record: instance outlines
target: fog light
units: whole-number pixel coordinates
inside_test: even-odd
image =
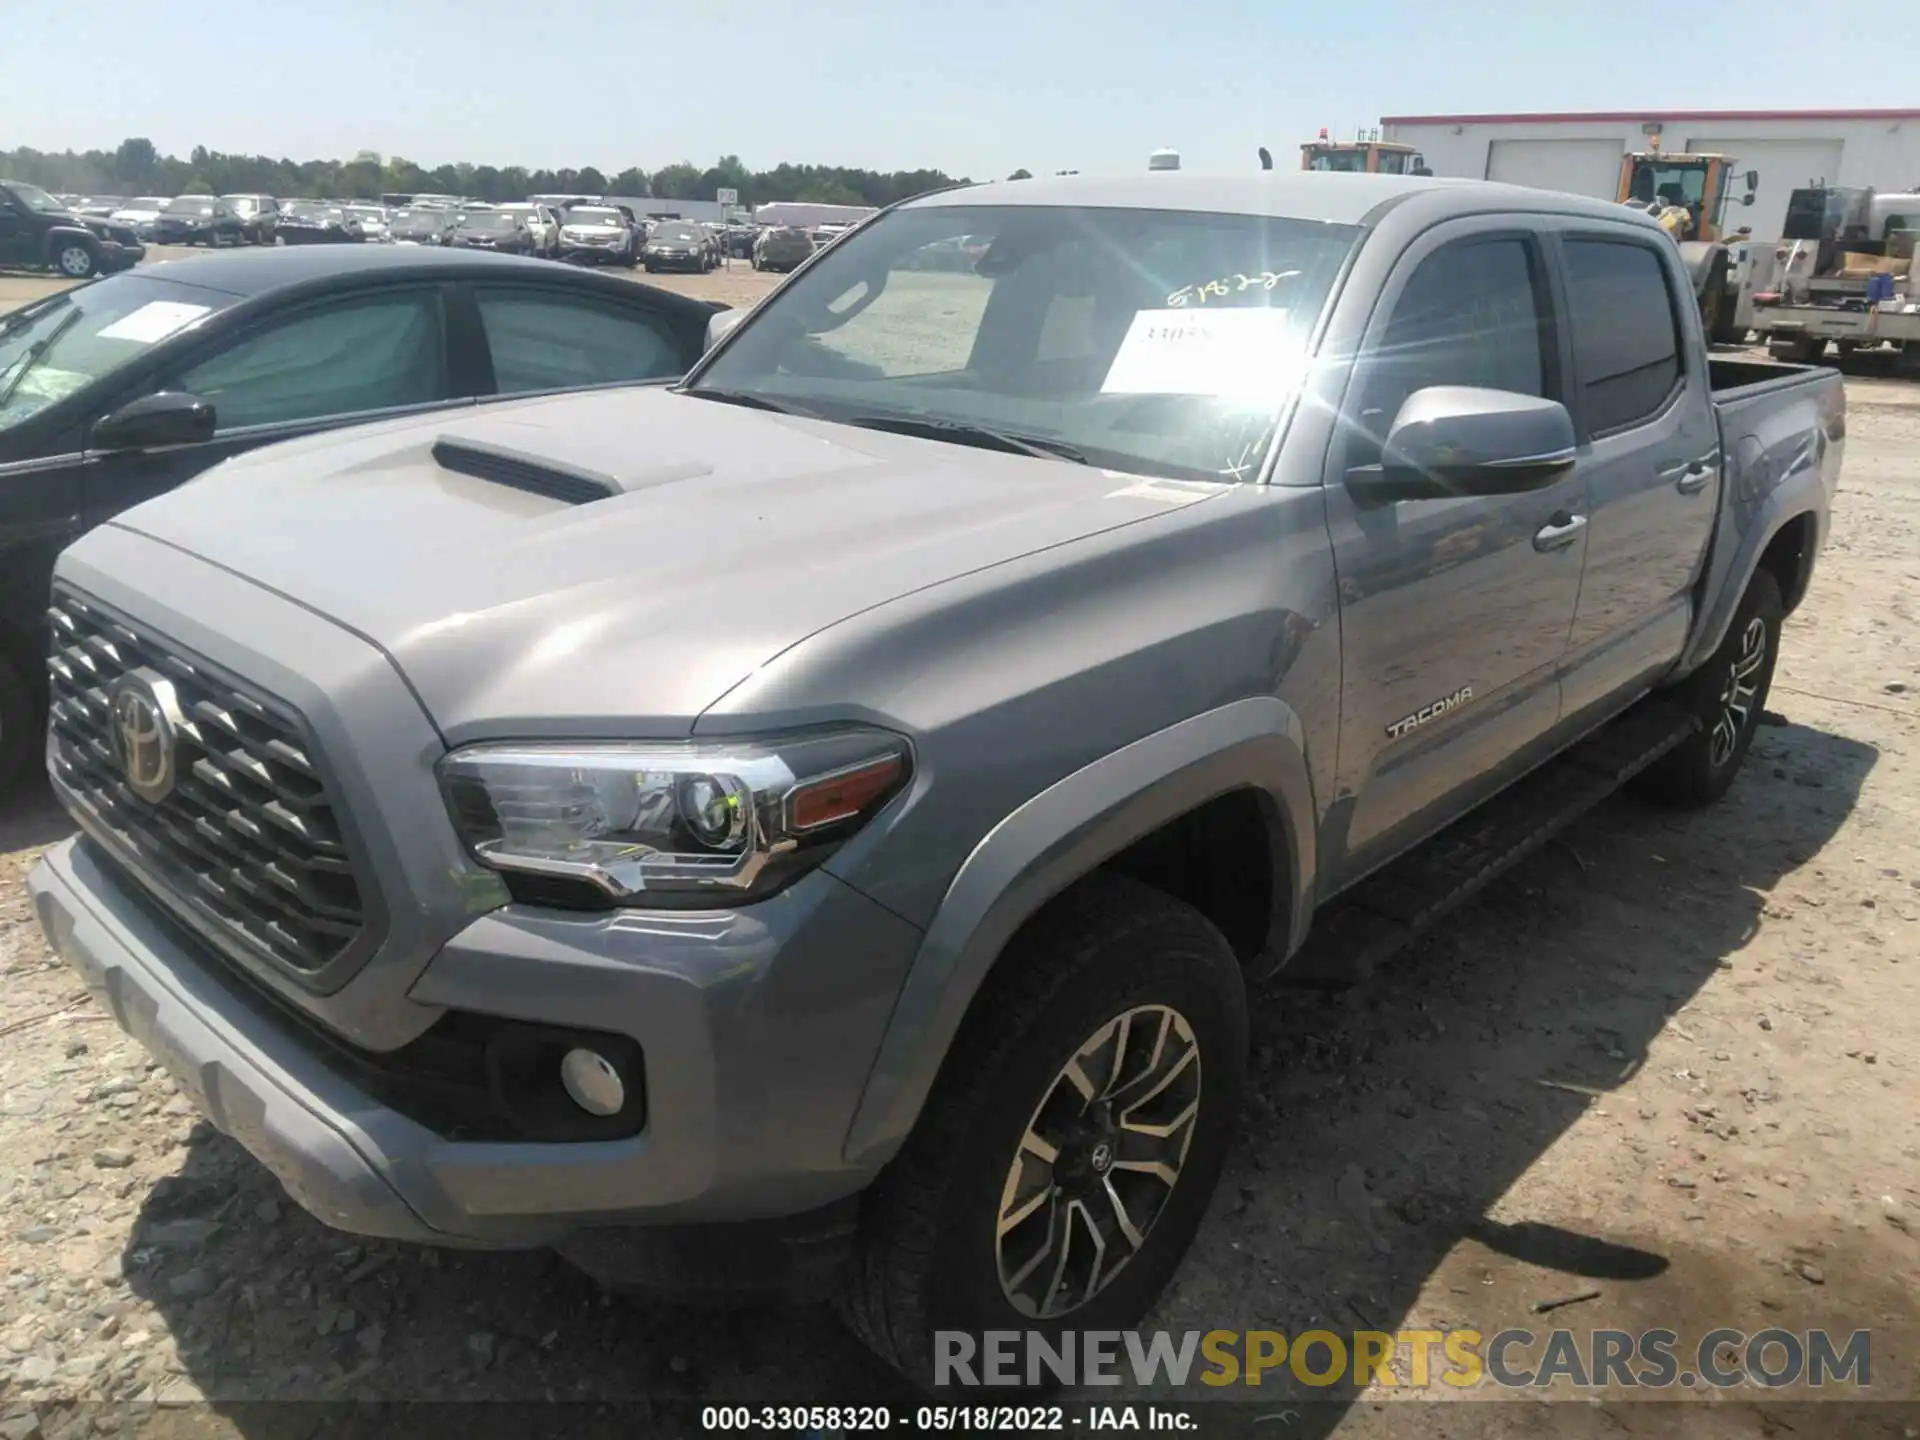
[[[609,1117],[619,1113],[625,1101],[624,1085],[615,1067],[599,1053],[586,1048],[574,1048],[565,1053],[560,1066],[561,1079],[568,1095],[580,1108],[597,1117]]]

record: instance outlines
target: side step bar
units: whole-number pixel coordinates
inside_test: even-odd
[[[1649,698],[1390,865],[1336,898],[1315,919],[1305,944],[1276,974],[1271,984],[1345,986],[1366,981],[1382,963],[1426,933],[1439,920],[1528,856],[1690,736],[1700,722],[1668,701]]]

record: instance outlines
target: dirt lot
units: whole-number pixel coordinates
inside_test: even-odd
[[[1150,1324],[1185,1329],[1672,1328],[1682,1357],[1711,1328],[1871,1331],[1871,1407],[1836,1392],[1689,1389],[1675,1406],[1551,1388],[1552,1405],[1430,1387],[1417,1405],[1405,1387],[1313,1389],[1289,1379],[1203,1413],[1202,1433],[1249,1428],[1264,1436],[1920,1435],[1920,651],[1914,639],[1920,564],[1920,387],[1853,378],[1847,475],[1814,593],[1788,627],[1768,722],[1732,795],[1715,810],[1682,818],[1613,800],[1363,993],[1268,995],[1255,1023],[1255,1084],[1242,1143],[1187,1265]],[[631,1408],[531,1412],[506,1404],[461,1412],[467,1430],[695,1434],[699,1403],[911,1401],[823,1311],[702,1312],[613,1300],[551,1258],[365,1245],[310,1221],[244,1153],[209,1129],[47,953],[19,884],[36,850],[69,828],[41,790],[0,805],[0,1408],[0,1438],[138,1426],[147,1435],[302,1436],[394,1424],[393,1411],[257,1405],[261,1400],[631,1402]],[[750,299],[765,283],[740,271],[664,282]],[[1531,1306],[1599,1292],[1547,1318]]]

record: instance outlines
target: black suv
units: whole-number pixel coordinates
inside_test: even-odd
[[[72,279],[83,279],[102,272],[129,269],[145,256],[145,248],[131,227],[102,218],[80,215],[43,190],[22,182],[0,180],[0,267],[51,269]]]

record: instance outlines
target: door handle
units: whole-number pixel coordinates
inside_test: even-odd
[[[1708,460],[1703,459],[1690,462],[1676,481],[1676,488],[1681,494],[1692,495],[1700,492],[1706,488],[1712,478],[1713,470]]]
[[[1538,552],[1545,553],[1562,549],[1574,544],[1588,523],[1585,516],[1561,512],[1552,517],[1547,525],[1537,531],[1533,539],[1533,546]]]

